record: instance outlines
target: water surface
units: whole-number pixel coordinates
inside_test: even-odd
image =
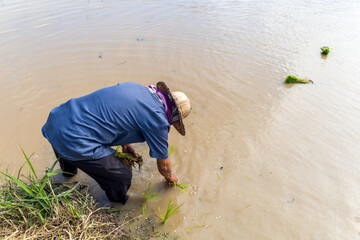
[[[0,0],[0,168],[16,172],[24,161],[20,148],[33,155],[34,164],[40,173],[55,160],[51,147],[41,134],[40,130],[52,108],[71,98],[82,96],[100,88],[131,80],[146,85],[162,80],[167,82],[171,89],[183,91],[190,97],[193,108],[191,115],[185,121],[187,134],[184,138],[174,131],[170,131],[169,142],[177,151],[172,155],[173,167],[180,181],[189,185],[188,195],[176,189],[168,189],[156,169],[156,162],[149,157],[146,144],[135,144],[136,149],[145,156],[145,169],[135,172],[128,205],[118,207],[141,212],[141,193],[144,189],[144,183],[151,181],[164,200],[148,202],[148,214],[157,213],[157,207],[165,208],[168,200],[184,204],[180,212],[158,229],[180,235],[184,239],[359,239],[360,220],[360,158],[360,57],[360,5],[358,1],[298,1],[294,0],[280,1],[115,1],[52,1]],[[92,193],[101,203],[108,201],[101,189],[85,174],[80,173],[71,180],[90,184]],[[286,86],[281,82],[289,74],[313,79],[314,85]],[[331,51],[328,57],[321,57],[319,48],[327,44]],[[201,225],[205,227],[190,228]]]

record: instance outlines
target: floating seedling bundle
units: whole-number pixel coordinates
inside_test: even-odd
[[[313,81],[309,79],[305,78],[298,78],[292,75],[290,75],[286,77],[284,82],[288,84],[297,83],[306,84],[313,83]]]
[[[325,46],[324,45],[321,49],[321,54],[324,55],[328,55],[330,52],[329,47]]]
[[[120,149],[122,147],[118,146],[116,149],[116,151],[115,156],[122,161],[131,169],[134,169],[132,168],[136,166],[134,165],[138,165],[139,169],[142,166],[143,162],[142,156],[138,154],[137,153],[137,157],[130,153],[121,152]]]

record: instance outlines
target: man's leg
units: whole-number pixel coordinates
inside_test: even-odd
[[[132,173],[129,167],[124,164],[123,162],[116,158],[114,154],[112,154],[103,158],[93,160],[89,160],[71,161],[71,163],[82,170],[94,179],[100,186],[105,192],[110,201],[119,202],[125,204],[128,198],[126,194],[131,185]]]
[[[76,174],[77,174],[77,167],[70,163],[70,161],[63,158],[59,155],[57,151],[53,148],[53,150],[57,159],[58,159],[60,166],[62,170],[62,171],[67,172],[62,174],[65,176],[70,177]]]

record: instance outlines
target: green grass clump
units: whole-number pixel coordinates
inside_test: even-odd
[[[294,83],[302,83],[304,84],[313,83],[313,81],[309,79],[303,78],[298,78],[292,75],[290,75],[285,78],[285,83],[289,84]]]
[[[326,55],[328,55],[330,52],[329,47],[325,46],[321,48],[321,54]]]
[[[66,184],[53,182],[51,177],[63,172],[54,170],[57,160],[45,174],[41,179],[37,174],[30,161],[30,158],[22,151],[26,160],[25,164],[21,167],[16,176],[0,171],[1,180],[0,187],[0,239],[123,239],[127,234],[122,224],[126,219],[124,217],[108,212],[108,208],[99,207],[97,203],[90,197],[85,186],[78,184],[74,186],[70,186]],[[24,167],[29,167],[28,175],[23,175],[21,172]]]
[[[16,176],[0,171],[1,180],[0,185],[0,239],[118,239],[152,239],[157,236],[162,237],[166,235],[153,230],[153,221],[157,218],[146,218],[145,222],[133,229],[132,223],[141,216],[132,217],[120,210],[103,207],[99,207],[95,200],[87,194],[87,187],[79,184],[70,187],[66,184],[53,181],[51,177],[63,172],[54,170],[57,160],[46,173],[40,179],[30,161],[31,156],[27,157],[23,150],[26,161],[23,167],[21,167]],[[153,198],[155,194],[149,184],[146,191],[149,195],[148,199]],[[24,166],[30,168],[26,176],[21,173]],[[147,207],[143,204],[143,216]]]
[[[145,191],[146,192],[142,193],[142,197],[143,201],[146,201],[151,199],[155,199],[161,194],[154,192],[154,188],[151,188],[151,182],[147,185],[145,185]]]
[[[161,221],[164,225],[165,223],[169,217],[170,217],[178,212],[180,207],[184,204],[184,203],[180,205],[175,204],[177,203],[172,203],[170,199],[167,209],[164,215],[161,212],[160,207],[159,210]]]
[[[25,179],[20,179],[21,175],[20,168],[17,178],[7,173],[0,171],[0,173],[8,179],[8,183],[2,186],[1,193],[0,211],[2,216],[5,216],[13,219],[17,222],[23,221],[28,224],[34,223],[40,220],[43,225],[45,223],[46,219],[56,214],[59,207],[60,202],[67,204],[71,207],[68,198],[74,191],[78,187],[76,186],[66,189],[62,186],[53,185],[50,181],[50,177],[62,173],[53,171],[57,161],[52,166],[40,180],[37,175],[29,159],[24,152],[22,152],[31,171]],[[69,208],[76,218],[80,213],[78,208]]]

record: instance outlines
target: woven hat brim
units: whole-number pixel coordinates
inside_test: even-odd
[[[161,81],[157,83],[157,89],[170,95],[174,101],[177,108],[178,108],[179,116],[179,121],[173,124],[174,128],[182,135],[185,136],[186,132],[185,133],[185,128],[182,118],[183,120],[183,115],[180,107],[179,107],[180,105],[178,101],[171,92],[170,90],[164,82]]]

